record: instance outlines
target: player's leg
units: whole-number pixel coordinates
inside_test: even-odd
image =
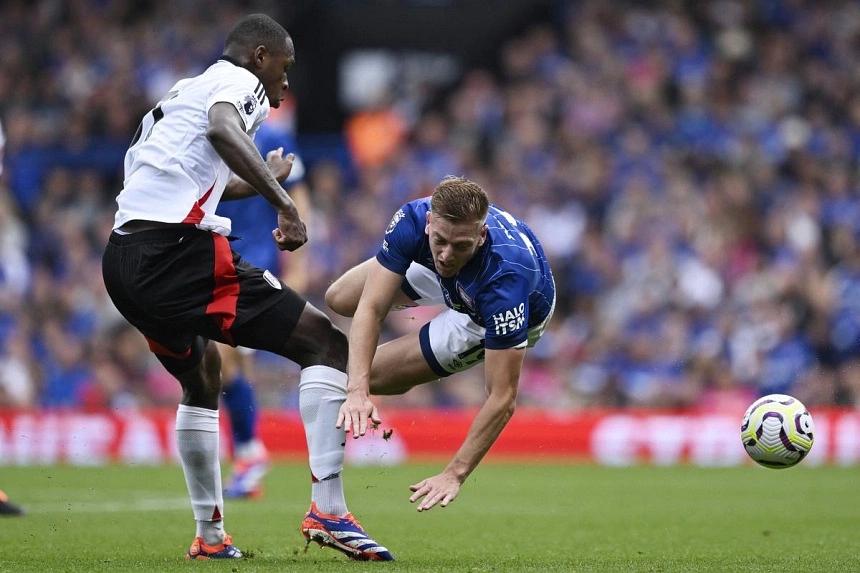
[[[403,394],[414,386],[447,376],[449,372],[434,370],[430,363],[435,364],[435,359],[425,357],[433,353],[423,351],[419,333],[403,336],[378,347],[371,368],[371,393],[390,395]],[[444,304],[444,299],[435,274],[424,266],[413,262],[408,269],[399,294],[392,308],[407,306]],[[372,259],[368,259],[349,270],[329,287],[325,296],[326,303],[334,311],[344,316],[352,316],[358,304]]]
[[[297,325],[281,353],[301,366],[299,393],[300,412],[305,429],[312,477],[312,501],[325,513],[344,516],[348,511],[344,496],[342,478],[344,432],[335,427],[339,409],[346,397],[346,363],[348,355],[346,336],[331,323],[327,316],[308,303],[303,310]]]
[[[208,235],[192,229],[122,235],[112,234],[103,259],[103,274],[107,291],[117,308],[126,319],[146,336],[150,348],[166,368],[182,385],[183,395],[176,414],[176,441],[197,527],[196,537],[187,554],[187,558],[240,558],[241,554],[224,531],[219,456],[218,402],[221,384],[220,375],[220,359],[216,348],[203,337],[195,335],[178,323],[157,321],[153,309],[163,300],[175,305],[177,300],[188,302],[187,307],[195,308],[194,294],[207,299],[209,294],[192,289],[199,273],[205,282],[211,274],[211,268],[206,264],[205,247],[212,242]],[[163,260],[165,254],[174,258],[185,256],[183,260],[167,269],[148,263]],[[183,243],[184,251],[175,250],[175,244]]]
[[[309,303],[305,308],[299,323],[284,352],[303,367],[300,382],[300,409],[307,439],[312,477],[312,504],[301,525],[301,529],[307,540],[337,549],[352,557],[365,560],[393,560],[393,554],[371,538],[348,510],[344,496],[342,475],[344,463],[345,431],[335,427],[340,407],[345,401],[347,384],[346,367],[348,352],[346,336],[321,312]],[[321,339],[327,341],[323,348],[318,344]]]
[[[342,476],[344,456],[345,432],[336,427],[338,411],[345,400],[347,383],[346,366],[348,355],[346,335],[332,324],[328,317],[282,284],[283,297],[272,307],[232,331],[234,341],[244,346],[268,350],[289,358],[301,366],[299,393],[300,411],[307,439],[311,474],[311,507],[302,524],[302,531],[306,538],[337,549],[355,559],[392,560],[390,552],[369,537],[348,510],[344,496]]]
[[[219,421],[218,404],[221,387],[221,362],[217,346],[197,335],[186,353],[165,353],[168,349],[150,340],[150,347],[164,366],[182,384],[183,396],[176,415],[176,443],[188,490],[197,527],[195,540],[187,554],[188,559],[237,558],[243,555],[233,544],[230,537],[224,530],[224,511],[219,454]]]
[[[484,343],[485,329],[472,321],[468,315],[447,308],[422,327],[418,333],[409,334],[379,346],[372,364],[370,387],[373,395],[394,395],[404,393],[414,386],[463,371],[483,362],[485,353]],[[552,316],[552,309],[543,322],[529,329],[527,341],[522,345],[533,347],[541,337]]]
[[[371,393],[375,395],[391,395],[404,393],[414,386],[435,380],[469,368],[483,361],[484,353],[483,341],[484,329],[473,322],[468,316],[447,308],[422,327],[419,332],[406,335],[378,347],[371,369]]]
[[[230,419],[233,444],[233,470],[232,475],[224,491],[224,495],[229,498],[258,497],[262,491],[262,480],[269,468],[269,459],[268,454],[257,433],[257,424],[258,412],[254,389],[249,380],[251,359],[253,350],[230,346],[218,343],[218,347],[222,361],[222,398]]]
[[[368,259],[349,270],[332,284],[325,293],[325,299],[326,305],[339,315],[352,318],[357,307],[366,279],[372,259]],[[405,292],[399,292],[392,308],[401,308],[407,306],[414,306],[416,297],[411,297]]]
[[[398,395],[406,393],[412,387],[439,379],[440,375],[433,371],[424,356],[421,350],[418,333],[412,333],[383,344],[378,347],[372,363],[371,370],[370,390],[372,395]]]

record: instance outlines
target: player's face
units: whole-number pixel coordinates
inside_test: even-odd
[[[264,87],[270,106],[274,108],[280,107],[281,101],[285,99],[287,90],[289,86],[287,74],[289,69],[295,62],[295,54],[292,39],[287,39],[286,49],[278,53],[266,52],[257,54],[258,76]]]
[[[427,222],[425,230],[429,238],[429,243],[436,270],[439,275],[446,278],[454,277],[469,261],[486,240],[487,228],[483,221],[467,222],[454,222],[443,217],[434,216],[432,212],[427,214]]]

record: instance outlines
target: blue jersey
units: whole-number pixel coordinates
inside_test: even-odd
[[[468,314],[474,322],[486,329],[485,347],[489,349],[502,349],[516,347],[528,339],[528,329],[543,322],[551,311],[555,294],[555,288],[551,270],[541,245],[529,227],[506,212],[491,204],[486,221],[488,231],[486,241],[455,277],[445,278],[437,275],[447,306],[456,311]],[[412,261],[436,272],[427,234],[425,233],[426,215],[430,208],[430,197],[408,202],[393,217],[376,258],[385,268],[404,276]]]

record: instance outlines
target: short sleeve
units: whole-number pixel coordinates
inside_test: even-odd
[[[508,273],[491,282],[478,293],[476,303],[479,314],[484,317],[485,337],[485,348],[490,349],[504,349],[525,346],[528,338],[529,310],[529,285],[527,279],[515,273]]]
[[[265,95],[264,88],[261,82],[249,72],[237,68],[231,72],[224,74],[223,78],[211,93],[206,103],[206,112],[217,103],[224,102],[232,104],[237,110],[244,123],[246,133],[252,133],[256,130],[268,114],[268,106],[265,102]]]
[[[417,223],[416,214],[405,205],[395,213],[385,233],[381,247],[376,256],[378,262],[391,271],[404,276],[411,263],[416,259],[423,240],[423,227]]]

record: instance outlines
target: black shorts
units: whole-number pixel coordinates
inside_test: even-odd
[[[174,374],[195,367],[202,356],[201,339],[211,339],[234,346],[238,345],[281,353],[306,305],[305,300],[270,273],[248,263],[232,250],[227,239],[220,235],[192,227],[148,230],[126,235],[112,233],[103,257],[103,277],[108,294],[121,314],[146,337],[150,348]]]

